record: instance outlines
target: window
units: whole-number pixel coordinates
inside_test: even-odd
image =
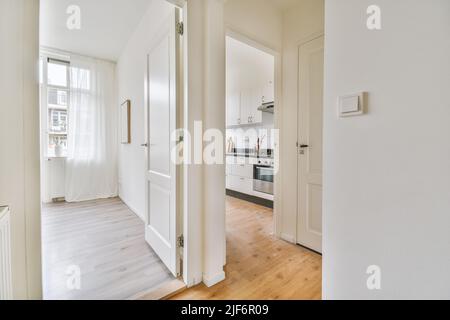
[[[48,85],[52,86],[63,87],[68,87],[68,64],[64,62],[65,63],[57,62],[50,62],[53,61],[49,59],[48,62]]]
[[[40,62],[41,103],[41,107],[43,122],[43,151],[47,157],[61,156],[65,156],[67,152],[67,146],[68,114],[70,98],[70,65],[69,61],[55,59],[42,55]]]

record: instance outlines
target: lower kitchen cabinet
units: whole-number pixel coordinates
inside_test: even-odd
[[[253,193],[253,180],[252,178],[248,178],[237,176],[230,175],[228,176],[227,177],[227,189],[250,195]]]

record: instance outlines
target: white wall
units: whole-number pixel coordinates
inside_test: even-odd
[[[281,146],[281,165],[280,167],[282,183],[282,218],[280,231],[281,235],[284,239],[292,242],[296,242],[297,212],[297,160],[298,156],[296,147],[298,127],[298,51],[301,44],[323,33],[324,29],[324,0],[299,0],[298,5],[285,12],[283,20],[283,90],[282,121],[280,126]]]
[[[282,13],[273,6],[266,2],[259,0],[228,0],[225,4],[224,18],[226,27],[247,37],[275,51],[281,51],[282,45]]]
[[[131,144],[127,145],[121,145],[119,148],[119,194],[122,200],[138,215],[144,220],[145,202],[145,149],[140,145],[145,143],[144,94],[144,82],[147,66],[146,57],[151,43],[158,31],[158,27],[167,19],[173,7],[174,6],[163,0],[153,0],[150,5],[144,17],[132,36],[121,55],[117,64],[117,73],[119,96],[119,104],[127,99],[131,99]]]
[[[39,26],[38,21],[39,1],[21,0],[1,0],[0,5],[0,90],[2,102],[0,106],[0,205],[9,205],[11,210],[13,291],[15,299],[37,299],[42,297],[40,249],[40,230],[39,131],[39,97],[38,90]]]
[[[367,0],[326,0],[326,40],[324,182],[323,296],[328,299],[357,298],[450,298],[450,123],[449,91],[450,85],[450,2],[446,0],[380,0],[376,2],[382,9],[382,31],[369,31],[366,27],[366,8],[374,2]],[[336,115],[337,96],[361,90],[369,92],[369,113],[364,116],[339,120]],[[366,270],[369,265],[378,265],[382,272],[382,291],[369,291],[366,286]]]
[[[226,65],[225,47],[224,9],[223,0],[207,0],[204,4],[204,14],[203,37],[204,54],[203,69],[204,73],[203,86],[203,126],[205,130],[212,129],[218,129],[225,134],[225,122],[226,116],[225,105],[226,95],[225,90],[226,84],[225,63]],[[204,219],[203,232],[204,236],[203,245],[204,254],[203,265],[203,282],[209,287],[225,279],[225,273],[223,268],[225,253],[225,191],[226,184],[225,177],[225,165],[221,164],[208,165],[203,164],[203,209]]]

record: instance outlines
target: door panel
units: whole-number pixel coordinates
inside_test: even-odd
[[[299,143],[298,164],[299,181],[298,186],[298,209],[297,242],[320,253],[322,250],[322,150],[323,138],[322,134],[323,128],[323,83],[324,61],[324,38],[320,37],[301,46],[299,50],[299,117],[298,122],[299,126],[298,139]]]
[[[149,171],[165,175],[170,177],[170,134],[169,130],[171,125],[170,94],[170,38],[168,34],[153,50],[149,55],[149,68],[150,72],[149,85],[149,101],[150,105],[149,112],[150,123],[149,130],[149,136],[151,144],[151,151],[149,154]]]
[[[146,195],[146,209],[147,215],[146,240],[172,273],[177,277],[180,272],[180,259],[177,244],[177,238],[179,234],[177,219],[178,208],[177,203],[177,165],[171,161],[171,151],[175,147],[176,141],[171,141],[171,133],[176,130],[178,105],[177,94],[177,77],[179,70],[178,62],[179,38],[175,28],[179,15],[177,9],[174,9],[174,13],[166,23],[161,34],[161,38],[152,47],[148,54],[147,95],[147,135],[148,139],[147,152]]]

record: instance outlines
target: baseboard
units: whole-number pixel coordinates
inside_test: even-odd
[[[226,190],[226,195],[246,201],[269,208],[273,209],[274,205],[273,201],[261,198],[251,195],[246,194],[231,190],[227,189]]]
[[[211,287],[225,280],[225,272],[223,271],[213,276],[211,276],[203,275],[203,282],[207,287]]]
[[[281,234],[281,239],[282,239],[293,244],[296,244],[296,238],[290,235],[288,235],[284,233]]]

